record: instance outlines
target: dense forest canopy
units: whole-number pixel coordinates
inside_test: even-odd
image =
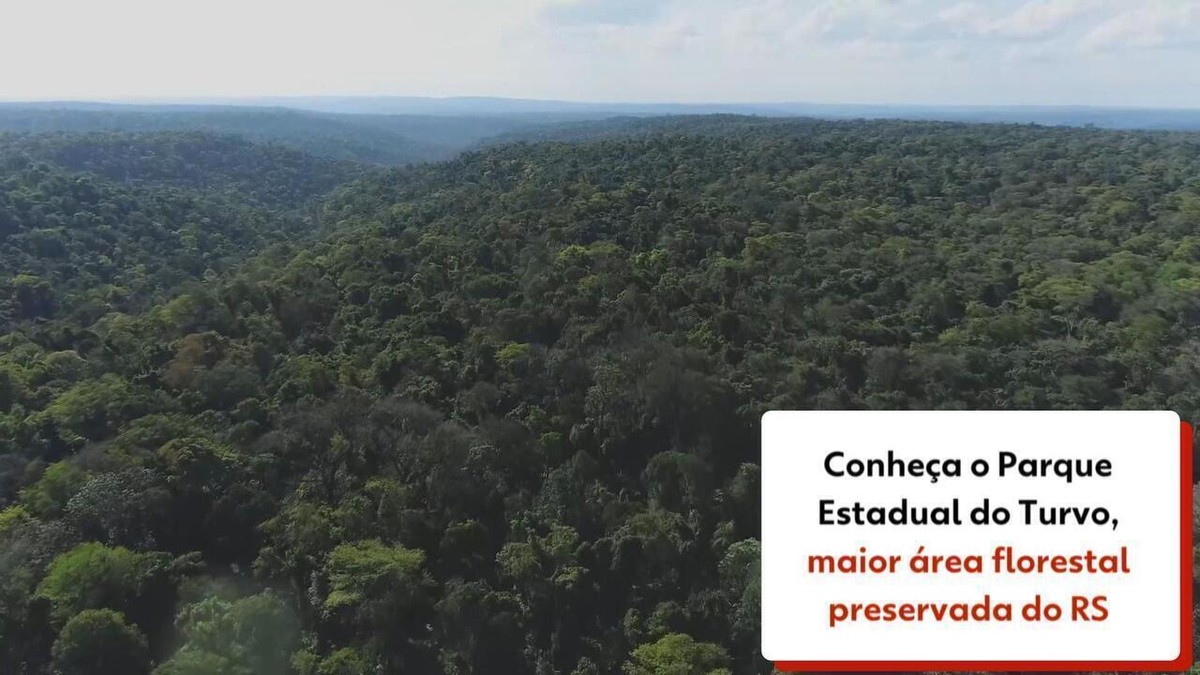
[[[961,124],[750,119],[725,116],[608,123],[554,134],[557,140],[496,146],[428,166],[344,175],[351,182],[329,193],[339,168],[271,150],[286,167],[261,175],[259,150],[213,138],[21,138],[0,144],[0,260],[4,261],[5,330],[0,339],[0,666],[15,673],[530,673],[660,675],[770,672],[758,653],[758,417],[769,408],[997,409],[1164,408],[1199,418],[1200,136]],[[293,191],[320,202],[319,211],[258,197]],[[156,159],[125,144],[153,143]]]
[[[321,197],[369,170],[361,164],[323,159],[279,144],[249,142],[234,135],[217,135],[201,131],[135,133],[117,132],[22,134],[0,134],[0,154],[12,168],[19,164],[48,163],[71,172],[96,174],[111,181],[137,185],[189,189],[208,195],[215,193],[272,207],[302,207],[314,204]]]
[[[182,284],[233,269],[233,264],[272,244],[302,239],[317,228],[319,198],[371,170],[359,166],[322,160],[286,148],[196,133],[0,136],[0,270],[0,327],[8,334],[19,322],[29,322],[29,330],[82,330],[111,311],[138,312],[147,309],[154,299],[167,300]]]
[[[324,158],[387,165],[401,165],[449,159],[460,150],[493,136],[564,121],[572,116],[548,114],[471,115],[467,114],[443,115],[334,114],[273,107],[208,106],[155,106],[59,104],[0,104],[0,132],[22,133],[169,132],[204,132],[212,134],[234,135],[256,142],[276,143]]]

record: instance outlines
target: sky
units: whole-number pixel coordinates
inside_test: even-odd
[[[1081,105],[1200,108],[1200,0],[335,0],[1,0],[0,13],[0,100],[97,100],[314,95],[494,96],[604,102],[788,102],[987,105]]]

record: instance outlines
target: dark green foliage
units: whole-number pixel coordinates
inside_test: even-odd
[[[21,321],[67,319],[45,338],[57,344],[69,345],[96,340],[86,329],[109,312],[141,312],[154,300],[167,299],[184,284],[215,276],[252,254],[306,236],[320,225],[312,210],[317,199],[365,170],[314,159],[299,152],[232,139],[196,134],[0,136],[0,270],[0,330],[10,331]]]
[[[206,195],[228,194],[239,200],[253,200],[270,207],[300,207],[313,201],[351,179],[369,171],[355,164],[323,160],[280,145],[251,143],[236,137],[191,131],[147,134],[116,133],[64,134],[27,136],[0,135],[0,156],[13,157],[9,161],[50,163],[70,171],[92,173],[119,183],[198,190]]]
[[[179,251],[115,219],[125,255],[110,274],[169,275],[137,292],[140,302],[84,312],[74,276],[52,262],[93,255],[73,226],[26,226],[29,213],[70,215],[76,177],[0,194],[20,233],[0,242],[0,258],[25,261],[13,278],[0,363],[0,664],[46,673],[62,623],[86,608],[120,610],[145,633],[158,672],[434,673],[695,674],[769,672],[759,655],[758,418],[770,408],[1169,408],[1192,420],[1199,416],[1200,142],[1197,136],[926,123],[779,121],[716,117],[609,124],[596,140],[496,147],[439,165],[372,175],[322,201],[320,217],[330,228],[300,245],[263,249],[295,221],[275,210],[243,247],[211,249],[221,265],[188,268],[210,248]],[[97,182],[93,188],[122,195],[129,214],[151,208],[163,188]],[[229,584],[228,593],[195,595],[186,590],[209,577]]]
[[[136,628],[127,624],[119,613],[107,610],[88,610],[75,615],[66,625],[53,646],[53,660],[55,672],[64,675],[146,675],[151,667],[146,639]]]
[[[447,158],[454,150],[442,144],[446,134],[436,134],[428,141],[423,140],[426,125],[412,124],[411,118],[384,116],[330,115],[284,109],[220,107],[141,110],[121,106],[89,110],[66,107],[36,106],[0,107],[0,131],[27,133],[72,132],[200,132],[236,135],[251,141],[278,143],[319,157],[392,165],[400,165]],[[497,130],[502,131],[518,127],[511,125]]]

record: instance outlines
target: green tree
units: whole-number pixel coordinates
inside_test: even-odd
[[[69,501],[85,484],[87,480],[86,472],[75,463],[68,461],[61,461],[48,466],[36,482],[22,490],[20,497],[22,505],[33,515],[44,518],[52,518],[61,516],[65,510]]]
[[[89,609],[112,609],[128,617],[144,630],[153,635],[165,629],[174,599],[174,585],[181,574],[188,570],[186,559],[174,561],[164,553],[138,553],[122,547],[111,548],[95,542],[79,545],[55,558],[37,588],[36,596],[50,604],[50,617],[60,625],[74,615]]]
[[[423,568],[425,557],[422,551],[387,545],[377,540],[338,545],[330,554],[325,570],[330,586],[323,607],[332,619],[345,621],[364,637],[370,648],[387,668],[419,667],[422,658],[429,658],[422,646],[426,639],[431,609],[432,582]]]
[[[291,658],[299,644],[299,623],[293,608],[278,594],[267,592],[230,601],[216,596],[204,598],[180,610],[176,623],[184,642],[175,654],[155,670],[155,675],[179,675],[202,672],[202,668],[218,668],[223,675],[286,675],[291,672]]]
[[[66,675],[145,675],[149,673],[151,664],[146,637],[135,627],[128,624],[120,613],[103,609],[94,609],[81,612],[69,619],[52,647],[54,671]]]
[[[687,634],[668,634],[655,642],[641,645],[631,653],[630,658],[622,667],[626,675],[729,675],[728,657],[720,646],[714,644],[697,642]]]

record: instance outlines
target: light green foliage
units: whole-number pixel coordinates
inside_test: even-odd
[[[320,662],[313,671],[313,675],[369,675],[375,671],[369,663],[358,651],[348,648],[342,648]]]
[[[234,667],[227,658],[214,653],[196,650],[190,647],[183,647],[169,659],[154,669],[153,675],[253,675],[248,671]]]
[[[495,357],[498,364],[504,367],[510,367],[515,363],[526,356],[530,353],[531,347],[528,343],[510,343],[497,350]]]
[[[137,553],[121,547],[110,548],[98,543],[85,543],[61,555],[54,560],[37,589],[37,596],[50,602],[52,617],[61,622],[78,613],[88,609],[111,609],[127,613],[147,588],[148,577],[164,562],[162,555]]]
[[[68,461],[62,461],[48,466],[36,482],[20,492],[20,502],[28,512],[38,517],[47,518],[57,517],[62,515],[70,499],[83,487],[87,480],[86,472],[75,463]]]
[[[137,387],[118,375],[110,373],[102,376],[98,379],[85,381],[71,388],[55,399],[45,410],[45,415],[65,433],[72,435],[72,439],[101,439],[113,433],[129,420],[151,413],[159,411],[160,397]]]
[[[626,675],[730,675],[728,657],[718,645],[697,642],[687,634],[669,634],[652,643],[643,645],[635,649],[623,668]]]
[[[330,609],[346,606],[357,606],[367,601],[395,593],[403,592],[419,581],[424,560],[424,552],[386,545],[378,541],[366,541],[337,546],[330,554],[326,569],[329,577],[330,591],[325,601],[325,606]]]
[[[16,527],[31,520],[29,512],[23,507],[19,505],[14,505],[0,511],[0,538],[2,538]]]
[[[155,670],[155,675],[188,675],[204,672],[203,668],[219,668],[222,675],[286,675],[291,672],[292,656],[299,643],[299,625],[293,609],[283,598],[270,592],[232,600],[214,596],[189,604],[180,611],[176,623],[184,643],[174,655]]]

